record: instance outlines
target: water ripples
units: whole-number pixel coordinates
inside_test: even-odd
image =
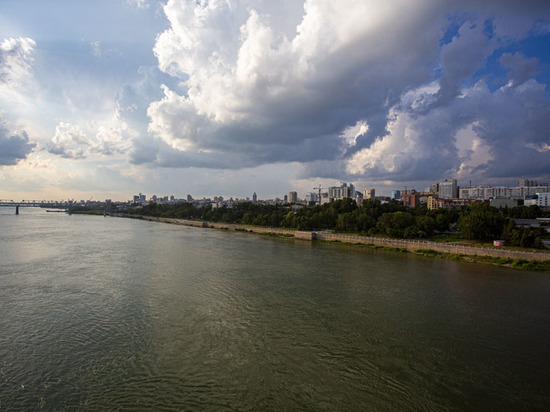
[[[462,410],[514,405],[516,410],[544,408],[550,404],[545,375],[550,365],[545,345],[550,335],[545,326],[550,320],[550,304],[542,294],[549,287],[547,278],[484,267],[482,275],[468,265],[310,243],[120,219],[66,216],[38,217],[18,216],[17,227],[6,225],[0,242],[11,242],[8,250],[26,252],[0,255],[0,410],[387,410]],[[485,276],[481,291],[478,277]],[[513,310],[506,305],[513,300]]]

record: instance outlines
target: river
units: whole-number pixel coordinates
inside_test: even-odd
[[[164,224],[132,219],[48,213],[41,209],[22,208],[18,217],[11,208],[0,208],[0,411],[27,410],[381,410],[550,410],[550,275],[497,267],[346,246]]]

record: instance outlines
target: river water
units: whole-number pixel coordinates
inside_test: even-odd
[[[39,209],[24,208],[18,217],[11,208],[0,209],[0,410],[347,410],[550,410],[550,275],[338,245],[171,225],[131,219],[49,213]]]

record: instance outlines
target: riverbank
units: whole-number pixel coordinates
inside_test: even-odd
[[[196,227],[245,232],[289,238],[307,241],[322,241],[399,252],[413,253],[418,255],[444,258],[516,268],[526,270],[550,272],[550,253],[504,249],[500,248],[470,246],[461,244],[387,238],[340,234],[323,231],[312,232],[275,228],[271,228],[234,224],[144,216],[138,216],[142,219],[157,222]],[[125,214],[110,214],[116,217],[139,217]]]

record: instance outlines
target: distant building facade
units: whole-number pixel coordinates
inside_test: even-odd
[[[293,191],[290,191],[288,195],[288,203],[296,203],[298,201],[297,192]]]
[[[504,198],[525,199],[538,193],[543,193],[550,192],[550,186],[546,185],[528,186],[518,186],[514,187],[502,186],[478,185],[480,186],[471,186],[461,187],[459,190],[459,198],[464,199],[470,199],[487,200],[499,197]]]
[[[306,194],[305,199],[307,204],[318,204],[319,202],[319,194],[314,192],[308,192],[310,193]]]
[[[438,208],[438,205],[437,198],[433,196],[428,196],[426,202],[428,211],[429,210],[433,210]]]
[[[520,178],[518,181],[518,187],[533,187],[538,186],[538,182],[535,180],[531,180],[523,178]]]
[[[328,192],[328,196],[332,201],[347,198],[355,198],[355,188],[353,184],[349,184],[341,182],[339,186],[329,187]]]
[[[512,208],[518,206],[518,199],[506,198],[497,198],[490,199],[489,203],[491,207],[495,207],[501,209],[508,208]]]
[[[548,193],[537,193],[538,198],[537,199],[537,205],[540,207],[545,208],[549,208],[550,206],[550,192],[546,192]]]
[[[365,189],[364,191],[364,194],[363,199],[367,200],[368,199],[375,199],[375,189],[373,188],[369,189]]]
[[[439,198],[446,199],[451,199],[458,198],[458,191],[457,180],[455,179],[447,179],[443,182],[439,182]]]
[[[410,193],[403,195],[403,205],[406,207],[415,207],[419,205],[419,197],[418,193]]]

